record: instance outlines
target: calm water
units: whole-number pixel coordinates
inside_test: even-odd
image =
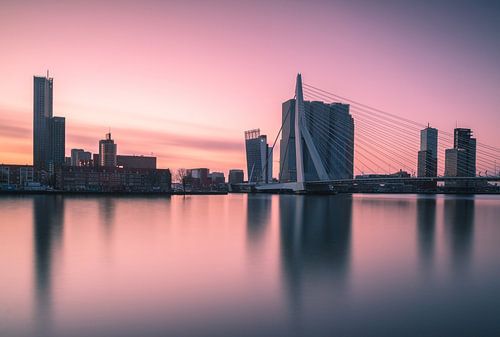
[[[500,336],[500,196],[475,196],[356,195],[352,196],[229,195],[161,198],[32,196],[0,198],[0,336],[86,336],[433,336]]]

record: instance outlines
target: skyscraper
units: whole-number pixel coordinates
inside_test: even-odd
[[[49,142],[50,156],[48,162],[49,167],[49,171],[53,172],[54,168],[61,166],[65,163],[65,117],[53,117],[49,119],[49,134],[50,144]]]
[[[472,133],[471,129],[459,128],[454,129],[454,145],[453,149],[447,149],[445,155],[445,176],[466,177],[474,177],[476,174],[476,139],[472,137]]]
[[[47,72],[47,77],[40,77],[34,76],[33,123],[33,164],[35,169],[53,172],[55,168],[64,164],[65,160],[65,118],[61,117],[53,117],[53,78],[50,79]]]
[[[260,129],[255,129],[253,130],[245,131],[245,142],[246,148],[247,168],[248,182],[261,182],[268,183],[272,181],[272,165],[273,157],[272,148],[269,147],[267,143],[267,135],[260,135]]]
[[[437,156],[438,134],[438,130],[434,128],[428,127],[421,131],[420,151],[418,153],[418,158],[417,177],[437,177]]]
[[[34,93],[33,106],[33,164],[36,169],[48,169],[48,162],[50,158],[50,147],[49,122],[53,114],[53,79],[49,78],[47,73],[47,77],[40,77],[34,76]]]
[[[107,133],[105,139],[99,141],[99,165],[106,167],[117,167],[117,145],[111,137],[111,133]]]
[[[340,103],[326,103],[318,101],[304,101],[305,119],[305,124],[308,129],[326,172],[328,179],[353,179],[354,143],[354,121],[349,112],[349,105]],[[282,137],[280,141],[280,182],[290,182],[297,181],[296,166],[295,113],[295,98],[282,103]],[[318,174],[314,168],[312,157],[307,147],[303,149],[303,162],[305,181],[319,180]]]

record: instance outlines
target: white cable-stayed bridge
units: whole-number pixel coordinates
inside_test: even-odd
[[[500,148],[474,140],[473,145],[462,145],[464,152],[473,154],[472,173],[470,164],[457,160],[455,163],[457,172],[469,172],[465,174],[445,175],[445,150],[454,148],[454,134],[438,130],[439,139],[437,143],[436,175],[416,176],[421,137],[420,133],[427,125],[398,116],[302,82],[302,77],[298,73],[294,98],[283,104],[282,125],[272,146],[274,150],[280,135],[280,161],[279,182],[271,183],[257,182],[253,187],[258,191],[291,191],[295,192],[322,191],[358,191],[360,186],[401,185],[413,186],[417,189],[423,189],[435,186],[439,182],[449,185],[470,187],[487,186],[488,182],[499,182],[500,178],[498,163],[500,164]]]

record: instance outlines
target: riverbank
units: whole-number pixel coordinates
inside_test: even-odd
[[[226,195],[229,193],[225,191],[199,191],[181,192],[177,191],[161,192],[110,192],[84,191],[69,191],[47,190],[39,191],[35,190],[31,191],[21,190],[15,191],[0,191],[0,195],[99,195],[122,196],[147,196],[168,197],[174,195]]]

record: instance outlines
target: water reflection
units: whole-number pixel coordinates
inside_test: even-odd
[[[422,266],[426,269],[430,268],[432,266],[435,246],[436,208],[436,197],[432,195],[433,196],[422,196],[418,197],[416,202],[417,212],[417,237],[420,261]]]
[[[452,266],[456,271],[460,271],[466,268],[469,262],[473,246],[474,222],[474,197],[453,197],[449,196],[444,201],[444,221],[450,242]]]
[[[284,286],[294,318],[295,324],[300,324],[301,311],[303,310],[306,290],[306,284],[314,286],[318,292],[325,291],[325,296],[334,295],[330,290],[335,289],[341,293],[349,272],[351,243],[352,200],[351,196],[296,196],[284,195],[279,198],[280,220],[280,241],[283,278]],[[321,289],[322,284],[329,289]],[[308,290],[309,295],[312,290]]]
[[[265,233],[266,226],[270,223],[271,212],[272,196],[263,194],[261,195],[249,195],[247,199],[247,234],[250,243],[258,244],[263,238]]]
[[[348,196],[242,195],[175,197],[168,199],[148,198],[64,197],[46,195],[3,200],[0,222],[0,262],[10,270],[0,281],[0,302],[8,315],[0,316],[0,336],[186,336],[190,335],[273,336],[350,336],[498,335],[499,325],[493,313],[500,306],[499,255],[498,197],[362,195]],[[28,271],[22,260],[31,257]],[[16,219],[15,223],[7,225],[7,219]],[[38,330],[27,334],[34,324]]]
[[[52,301],[52,278],[54,258],[60,250],[62,236],[63,232],[64,210],[64,198],[61,196],[48,196],[40,195],[33,198],[33,222],[34,244],[35,292],[35,315],[37,318],[37,325],[39,332],[42,336],[50,335],[49,331],[51,319]]]
[[[98,210],[99,208],[100,217],[103,229],[104,229],[105,237],[109,239],[112,235],[113,225],[116,213],[116,202],[115,197],[104,197],[96,199],[99,205]]]

